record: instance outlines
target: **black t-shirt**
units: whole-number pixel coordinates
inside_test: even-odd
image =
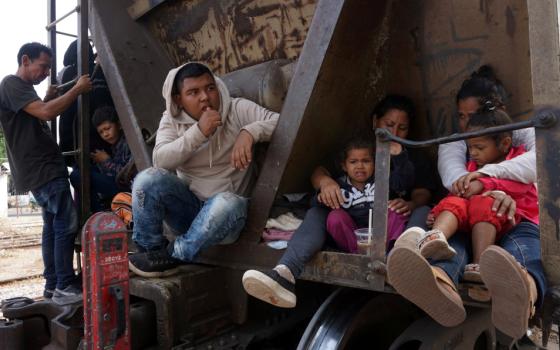
[[[47,123],[27,113],[22,109],[30,103],[40,99],[31,83],[26,82],[14,75],[9,75],[3,79],[0,85],[0,122],[4,132],[11,173],[15,183],[16,191],[23,192],[34,190],[55,178],[68,176],[67,170],[61,153],[57,144],[50,133]]]

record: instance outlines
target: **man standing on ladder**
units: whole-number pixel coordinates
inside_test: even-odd
[[[22,46],[17,55],[18,69],[15,75],[8,75],[0,82],[0,121],[5,135],[7,151],[11,170],[17,192],[21,193],[31,191],[42,209],[43,222],[42,245],[42,252],[45,269],[44,276],[46,280],[44,296],[59,304],[67,304],[81,301],[81,281],[77,281],[73,268],[73,246],[77,231],[77,215],[73,203],[68,181],[68,174],[62,154],[46,122],[53,120],[71,105],[80,94],[90,92],[92,85],[88,75],[80,77],[75,86],[64,94],[57,97],[55,86],[50,86],[43,101],[39,98],[33,86],[38,84],[50,75],[52,55],[51,49],[39,43],[29,43]]]

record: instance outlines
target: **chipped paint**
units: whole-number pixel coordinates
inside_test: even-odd
[[[296,1],[258,0],[228,1],[196,0],[198,1],[179,1],[162,5],[149,18],[150,29],[163,45],[170,56],[177,65],[190,60],[205,61],[217,74],[223,74],[272,59],[296,59],[301,51],[315,8],[316,0]]]

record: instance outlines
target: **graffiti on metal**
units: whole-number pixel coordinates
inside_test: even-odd
[[[204,61],[219,74],[223,74],[238,69],[273,59],[285,58],[296,59],[299,55],[315,10],[316,0],[302,0],[298,1],[278,0],[215,1],[211,0],[197,0],[195,1],[178,1],[165,4],[156,10],[150,18],[151,29],[163,44],[169,55],[176,64],[191,60]]]

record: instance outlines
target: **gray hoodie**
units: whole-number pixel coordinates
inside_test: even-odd
[[[234,168],[230,165],[230,159],[234,144],[240,131],[245,130],[251,134],[255,142],[269,141],[278,121],[279,114],[268,110],[253,102],[242,98],[231,98],[228,90],[222,80],[214,76],[220,95],[220,106],[218,111],[222,119],[222,124],[213,135],[208,138],[202,134],[195,119],[188,115],[184,110],[174,103],[172,96],[173,82],[177,73],[184,65],[170,71],[164,83],[162,91],[163,96],[166,101],[166,108],[161,119],[157,133],[156,142],[153,154],[153,162],[154,166],[176,172],[179,178],[186,182],[193,193],[201,200],[205,200],[217,193],[227,191],[248,197],[255,172],[253,162],[247,170],[241,171]]]

